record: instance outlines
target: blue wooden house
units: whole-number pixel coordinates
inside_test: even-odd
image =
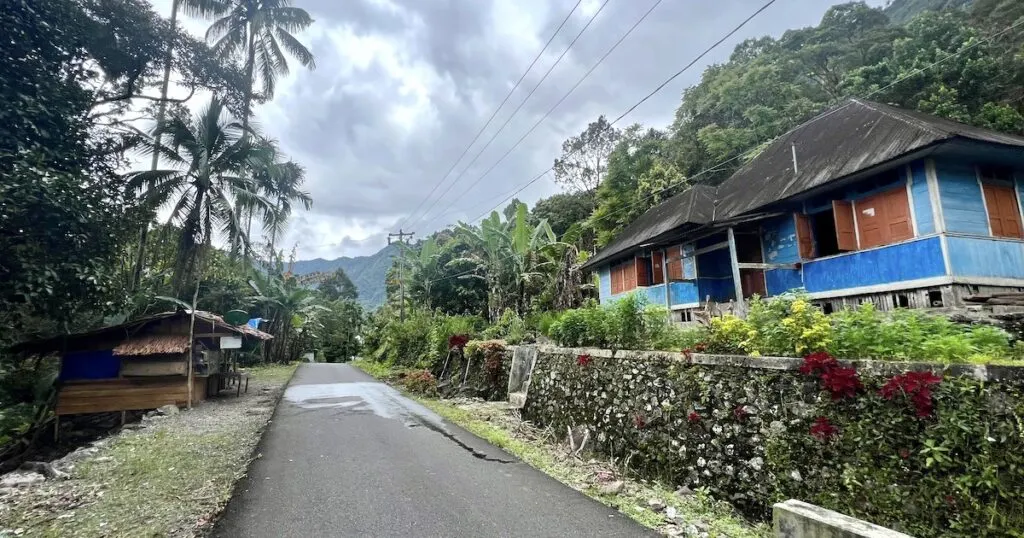
[[[868,301],[885,310],[900,307],[961,306],[964,295],[1024,290],[1024,235],[1021,200],[1024,195],[1024,139],[912,111],[861,100],[851,100],[811,120],[778,139],[719,186],[696,185],[644,213],[584,266],[598,273],[602,304],[631,292],[644,293],[652,304],[668,305],[679,321],[686,321],[708,301],[720,303],[802,289],[827,311]]]

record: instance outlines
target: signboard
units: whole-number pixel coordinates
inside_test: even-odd
[[[237,336],[226,336],[220,338],[220,349],[240,349],[242,346],[242,338]]]

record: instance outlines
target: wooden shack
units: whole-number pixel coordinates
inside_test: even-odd
[[[180,310],[153,315],[129,322],[84,333],[65,335],[17,345],[11,351],[35,354],[57,353],[61,358],[56,409],[57,416],[90,413],[154,409],[167,405],[183,406],[201,401],[213,394],[222,386],[218,378],[221,368],[222,344],[237,345],[239,341],[251,347],[272,336],[246,326],[235,326],[227,323],[220,317],[207,312],[196,311],[193,341],[189,341],[191,317],[189,311]]]

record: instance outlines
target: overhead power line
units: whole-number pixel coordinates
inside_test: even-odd
[[[429,207],[425,210],[420,219],[424,218],[460,180],[462,177],[509,124],[567,54],[605,8],[611,0],[605,0],[599,8],[589,19],[554,62],[549,67],[545,73],[499,128],[492,135],[471,160],[441,194],[437,196]],[[543,53],[548,47],[582,0],[580,0],[551,37],[545,46],[530,65],[531,69]],[[444,176],[447,177],[454,169],[471,147],[472,142]],[[478,138],[497,114],[501,107],[499,106],[483,128],[477,134],[472,143]],[[443,178],[423,201],[424,203],[442,182]],[[524,79],[530,69],[528,69],[522,76],[516,86]],[[512,94],[511,90],[502,103],[502,107]],[[410,215],[410,221],[418,224],[421,220],[411,220],[415,211]]]
[[[661,4],[663,0],[656,0],[646,12],[596,61],[557,102],[518,139],[514,145],[510,148],[493,164],[467,188],[463,189],[459,195],[449,202],[451,204],[460,199],[477,185],[515,150],[528,136],[534,132],[539,125],[549,117],[551,113],[561,105],[604,61],[636,29],[651,13],[657,7]],[[469,169],[465,168],[463,172]],[[425,212],[424,221],[426,216]]]
[[[874,89],[859,99],[868,99],[896,85],[961,55],[983,44],[991,41],[1011,31],[1024,24],[1023,18],[1010,26],[996,33],[979,40],[958,51],[897,78],[887,85]],[[739,159],[754,156],[759,150],[759,146],[751,150],[720,162],[680,181],[674,182],[652,193],[646,197],[608,213],[595,220],[597,222],[643,203],[659,194],[713,172]],[[822,120],[847,108],[851,103],[846,103],[790,129],[774,139],[784,138],[798,129]],[[473,274],[475,270],[468,271],[431,280],[430,283],[466,276]],[[539,179],[543,174],[534,178],[531,182]],[[851,99],[856,97],[847,97]]]
[[[725,35],[703,51],[682,68],[677,71],[660,84],[653,90],[631,106],[607,125],[606,129],[612,129],[616,124],[642,104],[666,87],[670,83],[681,75],[739,31],[778,0],[769,0]],[[539,180],[548,172],[554,170],[553,166],[534,177],[495,206],[473,220],[478,220],[503,204]]]
[[[533,59],[526,69],[483,125],[447,171],[415,208],[399,225],[404,226],[419,210],[424,204],[444,182],[466,155],[470,149],[477,141],[521,84],[528,74],[547,50],[565,25],[582,2],[582,0],[578,0],[572,8],[565,16],[542,48]]]

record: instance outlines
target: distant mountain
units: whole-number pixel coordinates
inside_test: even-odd
[[[391,266],[393,256],[398,254],[398,245],[389,245],[371,256],[342,257],[331,260],[319,258],[311,260],[299,260],[294,263],[293,270],[295,274],[302,275],[317,272],[332,272],[341,267],[349,277],[358,289],[359,296],[358,301],[368,310],[376,309],[386,301],[385,280],[386,273]]]
[[[946,9],[958,9],[970,7],[975,0],[892,0],[884,10],[894,24],[904,24],[918,14],[925,11],[936,11]]]

